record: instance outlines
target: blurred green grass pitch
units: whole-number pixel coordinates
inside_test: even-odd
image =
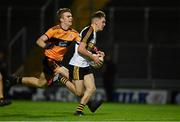
[[[12,105],[3,107],[0,107],[0,121],[167,121],[180,121],[180,105],[157,105],[135,104],[131,104],[109,103],[105,103],[95,112],[97,113],[91,113],[87,106],[84,110],[85,115],[80,117],[76,116],[73,115],[74,111],[75,111],[78,104],[79,103],[65,102],[54,102],[46,101],[42,102],[24,101],[13,101]]]

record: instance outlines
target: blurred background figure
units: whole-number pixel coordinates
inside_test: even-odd
[[[8,75],[7,74],[7,66],[5,58],[5,53],[1,47],[0,52],[0,106],[3,106],[11,104],[11,101],[7,99],[8,95],[8,90],[9,89],[5,88],[5,81]]]
[[[113,99],[114,83],[116,74],[117,72],[116,65],[113,61],[112,59],[112,55],[108,53],[105,57],[105,60],[103,68],[103,84],[106,95],[107,100],[108,102],[112,102],[113,100]]]

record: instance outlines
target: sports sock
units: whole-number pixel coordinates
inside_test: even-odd
[[[76,112],[82,112],[85,106],[85,105],[80,103],[76,110]]]
[[[63,76],[60,78],[61,83],[64,85],[66,85],[66,84],[69,80],[69,79]]]
[[[69,79],[59,74],[56,74],[53,78],[48,81],[48,85],[50,86],[51,85],[62,85],[60,84],[66,85],[66,84],[69,80]]]

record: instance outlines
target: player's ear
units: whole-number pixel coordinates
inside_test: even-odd
[[[95,24],[98,25],[98,20],[99,19],[95,18]]]
[[[63,22],[63,18],[61,18],[59,19],[60,23]]]
[[[92,24],[93,22],[96,26],[98,22],[97,23],[97,18],[93,18],[92,20]]]

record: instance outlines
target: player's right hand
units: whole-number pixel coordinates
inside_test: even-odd
[[[43,48],[46,49],[50,49],[55,46],[53,45],[55,44],[50,43],[46,43],[45,47]]]

